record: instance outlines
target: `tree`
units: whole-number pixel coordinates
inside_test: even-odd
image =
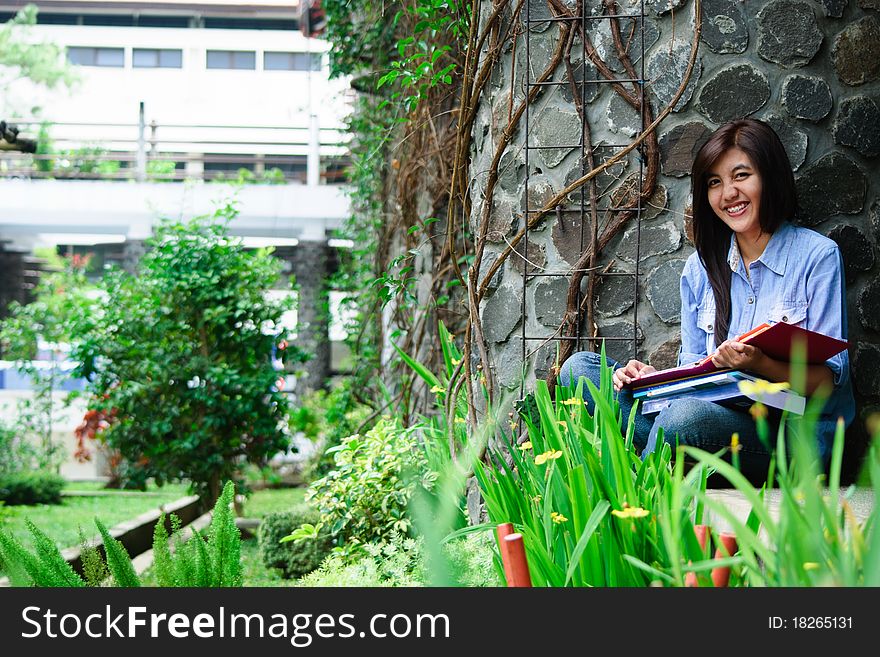
[[[0,348],[5,358],[17,360],[17,370],[31,382],[33,395],[20,400],[17,407],[17,418],[11,427],[21,446],[31,445],[33,454],[28,466],[39,469],[56,470],[62,461],[61,446],[53,440],[56,405],[55,395],[71,372],[60,359],[64,356],[68,345],[90,327],[94,305],[89,292],[90,287],[85,272],[89,261],[88,257],[75,256],[62,262],[62,268],[42,275],[33,293],[33,302],[24,305],[14,301],[9,305],[7,317],[0,322]],[[41,346],[49,351],[48,361],[34,361]],[[68,403],[76,393],[69,393],[63,404]]]
[[[290,303],[269,299],[266,293],[278,279],[281,265],[267,250],[246,251],[238,240],[229,237],[227,225],[237,211],[229,204],[210,217],[197,218],[188,223],[163,223],[157,230],[135,276],[117,270],[106,275],[102,284],[104,299],[93,329],[75,346],[73,355],[81,364],[79,373],[89,379],[90,407],[113,419],[100,436],[144,476],[153,476],[159,484],[169,480],[189,480],[194,490],[210,505],[218,497],[222,481],[237,478],[245,461],[258,463],[287,448],[286,421],[287,400],[278,383],[279,373],[272,361],[277,358],[286,361],[299,356],[297,350],[287,347],[281,320]]]
[[[77,78],[72,68],[64,59],[62,47],[49,43],[38,43],[29,38],[29,27],[35,24],[38,11],[36,5],[27,5],[18,12],[15,17],[0,26],[0,100],[0,111],[13,111],[14,108],[6,106],[14,94],[10,94],[10,88],[14,83],[23,80],[51,89],[61,84],[70,87],[76,82]],[[33,113],[39,108],[29,107],[29,112]]]

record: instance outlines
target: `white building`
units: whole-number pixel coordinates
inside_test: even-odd
[[[173,216],[209,211],[220,190],[191,182],[236,177],[242,168],[258,179],[270,173],[293,184],[247,188],[242,192],[242,218],[232,231],[256,239],[323,239],[347,213],[347,202],[338,187],[346,160],[344,120],[349,108],[347,80],[328,80],[327,43],[300,33],[298,2],[231,3],[225,0],[185,1],[43,0],[30,38],[64,47],[81,80],[71,92],[37,90],[24,81],[13,85],[2,100],[1,115],[35,137],[41,120],[50,122],[49,132],[54,148],[73,151],[97,147],[102,151],[85,170],[53,157],[53,171],[43,171],[19,154],[3,153],[0,162],[5,191],[0,214],[0,238],[25,251],[37,244],[119,241],[127,237],[144,238],[158,214]],[[148,182],[123,188],[104,181],[71,185],[67,177],[91,178],[103,160],[104,177]],[[0,20],[7,20],[26,2],[0,0]],[[190,181],[188,185],[149,184],[154,179]]]
[[[44,120],[54,149],[69,152],[66,157],[29,155],[0,151],[0,314],[27,282],[33,262],[29,255],[36,246],[86,247],[124,255],[128,246],[137,247],[161,217],[187,217],[211,212],[218,201],[231,197],[232,187],[214,182],[218,177],[237,178],[242,168],[254,179],[271,178],[275,184],[247,184],[236,193],[240,213],[230,230],[252,245],[280,245],[296,270],[296,248],[310,249],[309,263],[348,215],[348,201],[341,186],[347,151],[344,123],[351,103],[347,80],[329,80],[326,42],[301,34],[299,1],[266,0],[251,4],[219,0],[38,0],[38,24],[30,30],[30,40],[61,45],[78,72],[79,82],[72,90],[45,91],[20,80],[0,95],[0,118],[16,124],[27,137],[36,138]],[[84,407],[59,413],[56,435],[69,446]],[[0,415],[9,415],[24,391],[0,384]],[[0,0],[0,21],[9,20],[26,2]],[[64,474],[87,477],[90,470],[69,462]],[[77,167],[77,157],[90,149],[95,153]],[[322,272],[308,272],[317,280]],[[310,314],[301,306],[300,317]]]

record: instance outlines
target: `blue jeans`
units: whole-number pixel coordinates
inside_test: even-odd
[[[676,444],[692,446],[713,453],[730,446],[732,433],[738,433],[741,448],[739,452],[740,470],[749,480],[760,481],[766,479],[771,456],[758,437],[756,423],[747,411],[740,411],[703,400],[673,400],[669,406],[655,415],[643,415],[639,412],[635,419],[633,445],[641,451],[642,458],[656,449],[659,430],[663,428],[663,440],[671,445],[674,455]],[[585,377],[599,388],[601,367],[601,355],[590,352],[577,352],[562,364],[559,378],[562,385],[575,386],[580,377]],[[624,426],[628,420],[633,404],[632,393],[622,389],[617,398],[621,409]],[[780,415],[773,413],[768,418],[771,440],[775,440]],[[585,387],[584,394],[589,411],[593,413],[594,405]],[[606,359],[609,366],[616,370],[623,366],[612,359]]]

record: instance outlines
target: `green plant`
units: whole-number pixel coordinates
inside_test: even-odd
[[[848,500],[855,487],[843,492],[840,485],[844,436],[844,422],[839,421],[834,441],[828,480],[819,464],[815,436],[815,423],[825,399],[819,396],[811,401],[803,417],[794,419],[780,429],[777,437],[774,463],[771,467],[769,482],[776,484],[778,495],[777,513],[771,513],[766,489],[756,489],[731,465],[714,455],[692,448],[684,448],[687,454],[699,462],[714,468],[752,504],[751,513],[745,522],[737,517],[729,509],[697,492],[709,509],[735,527],[741,563],[734,573],[744,586],[880,586],[880,532],[876,507],[864,522],[858,521]],[[880,432],[874,438],[865,463],[873,487],[880,485]],[[768,439],[766,423],[759,423],[759,429]]]
[[[10,505],[56,504],[61,503],[61,493],[65,483],[62,477],[54,473],[42,471],[24,471],[0,475],[0,501]]]
[[[75,345],[73,357],[82,364],[76,373],[89,379],[90,407],[113,419],[100,434],[103,441],[121,453],[131,466],[160,482],[186,479],[209,504],[220,494],[220,481],[236,478],[245,462],[260,463],[288,446],[288,437],[282,423],[286,416],[287,398],[277,387],[278,372],[272,363],[273,346],[285,337],[281,318],[291,302],[269,299],[266,292],[274,286],[280,274],[280,262],[267,250],[248,251],[228,233],[228,224],[238,212],[228,204],[209,217],[198,217],[187,223],[165,222],[158,228],[136,276],[116,270],[102,280],[103,300],[94,325]],[[284,363],[299,362],[303,354],[293,346],[277,352]]]
[[[258,540],[262,562],[268,568],[279,568],[286,578],[296,578],[304,576],[319,567],[324,558],[331,552],[332,544],[329,535],[323,535],[307,540],[281,542],[283,538],[289,535],[296,529],[305,524],[316,526],[320,521],[320,514],[306,504],[301,504],[286,512],[268,514],[262,519],[258,532]]]
[[[642,461],[631,447],[633,418],[621,418],[613,397],[610,368],[603,368],[600,390],[583,378],[575,390],[558,386],[554,403],[545,382],[537,381],[532,412],[521,416],[528,431],[528,440],[517,446],[508,441],[507,450],[490,450],[491,466],[476,462],[475,471],[492,526],[511,521],[516,531],[522,533],[533,582],[539,586],[645,586],[655,581],[682,586],[686,572],[701,572],[713,565],[700,550],[693,527],[702,520],[702,507],[695,503],[696,491],[705,488],[706,467],[694,467],[685,478],[682,459],[677,460],[675,474],[670,467],[671,451],[666,445]],[[591,417],[583,401],[585,383],[597,406]]]
[[[416,587],[424,585],[423,561],[421,541],[398,533],[389,533],[383,542],[363,545],[363,550],[353,555],[334,554],[328,557],[318,569],[302,578],[297,585],[309,587]]]
[[[227,482],[216,502],[206,542],[196,530],[192,539],[184,544],[180,539],[180,521],[173,515],[170,519],[174,536],[169,538],[164,513],[160,518],[154,530],[154,565],[158,586],[181,586],[216,587],[241,585],[240,533],[235,524],[231,507],[235,491],[232,482]],[[139,587],[141,583],[126,549],[120,542],[112,537],[104,524],[96,517],[95,522],[101,536],[103,555],[81,537],[83,548],[83,577],[76,573],[63,557],[55,543],[31,522],[26,521],[35,546],[33,552],[27,549],[13,536],[0,528],[0,558],[13,585],[47,587],[77,587],[101,585],[108,572],[114,585],[122,587]],[[174,545],[169,542],[178,539]]]
[[[235,490],[232,482],[227,482],[214,507],[211,523],[207,535],[207,540],[195,529],[192,538],[185,542],[178,540],[172,553],[163,515],[154,530],[154,569],[158,586],[169,587],[240,587],[242,578],[240,532],[235,524],[232,507]],[[179,536],[179,520],[172,515],[170,524]]]
[[[436,474],[427,469],[427,459],[418,444],[417,429],[404,428],[397,419],[384,418],[365,434],[349,436],[341,445],[331,449],[335,460],[335,468],[324,477],[312,483],[307,498],[320,512],[322,525],[339,541],[353,544],[379,542],[394,533],[410,533],[411,521],[407,513],[407,506],[416,486],[431,490]]]
[[[356,433],[368,419],[371,414],[371,408],[357,401],[353,390],[355,382],[354,378],[348,378],[334,385],[328,390],[321,389],[309,392],[290,410],[289,423],[291,432],[300,432],[318,445],[316,451],[303,468],[303,476],[308,481],[322,477],[332,469],[334,463],[333,452],[327,451],[339,445],[343,439]]]
[[[19,435],[10,438],[4,429],[0,430],[0,447],[10,447],[10,458],[0,470],[56,469],[62,457],[61,447],[54,438],[56,407],[56,393],[71,374],[62,370],[59,362],[67,344],[75,340],[77,335],[89,330],[92,324],[94,305],[89,295],[92,287],[87,280],[85,272],[90,258],[75,257],[65,261],[63,270],[42,275],[34,291],[34,301],[25,305],[13,301],[9,306],[8,315],[0,323],[0,339],[5,357],[16,361],[17,370],[32,383],[33,394],[21,400],[17,406],[16,420],[10,429]],[[40,343],[49,345],[50,357],[48,362],[33,361]],[[63,405],[67,405],[76,393],[71,393],[64,398]]]
[[[153,159],[148,161],[146,165],[146,175],[148,180],[158,182],[173,180],[175,175],[177,162],[170,160],[157,160]]]

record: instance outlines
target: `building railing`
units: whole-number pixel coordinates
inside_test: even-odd
[[[11,151],[0,151],[0,178],[95,180],[127,180],[169,182],[191,180],[278,184],[293,182],[308,184],[340,184],[346,181],[345,171],[349,163],[347,134],[343,129],[309,126],[159,124],[155,121],[125,124],[89,122],[50,123],[32,119],[13,121],[22,133],[38,141],[37,154],[28,154]]]

